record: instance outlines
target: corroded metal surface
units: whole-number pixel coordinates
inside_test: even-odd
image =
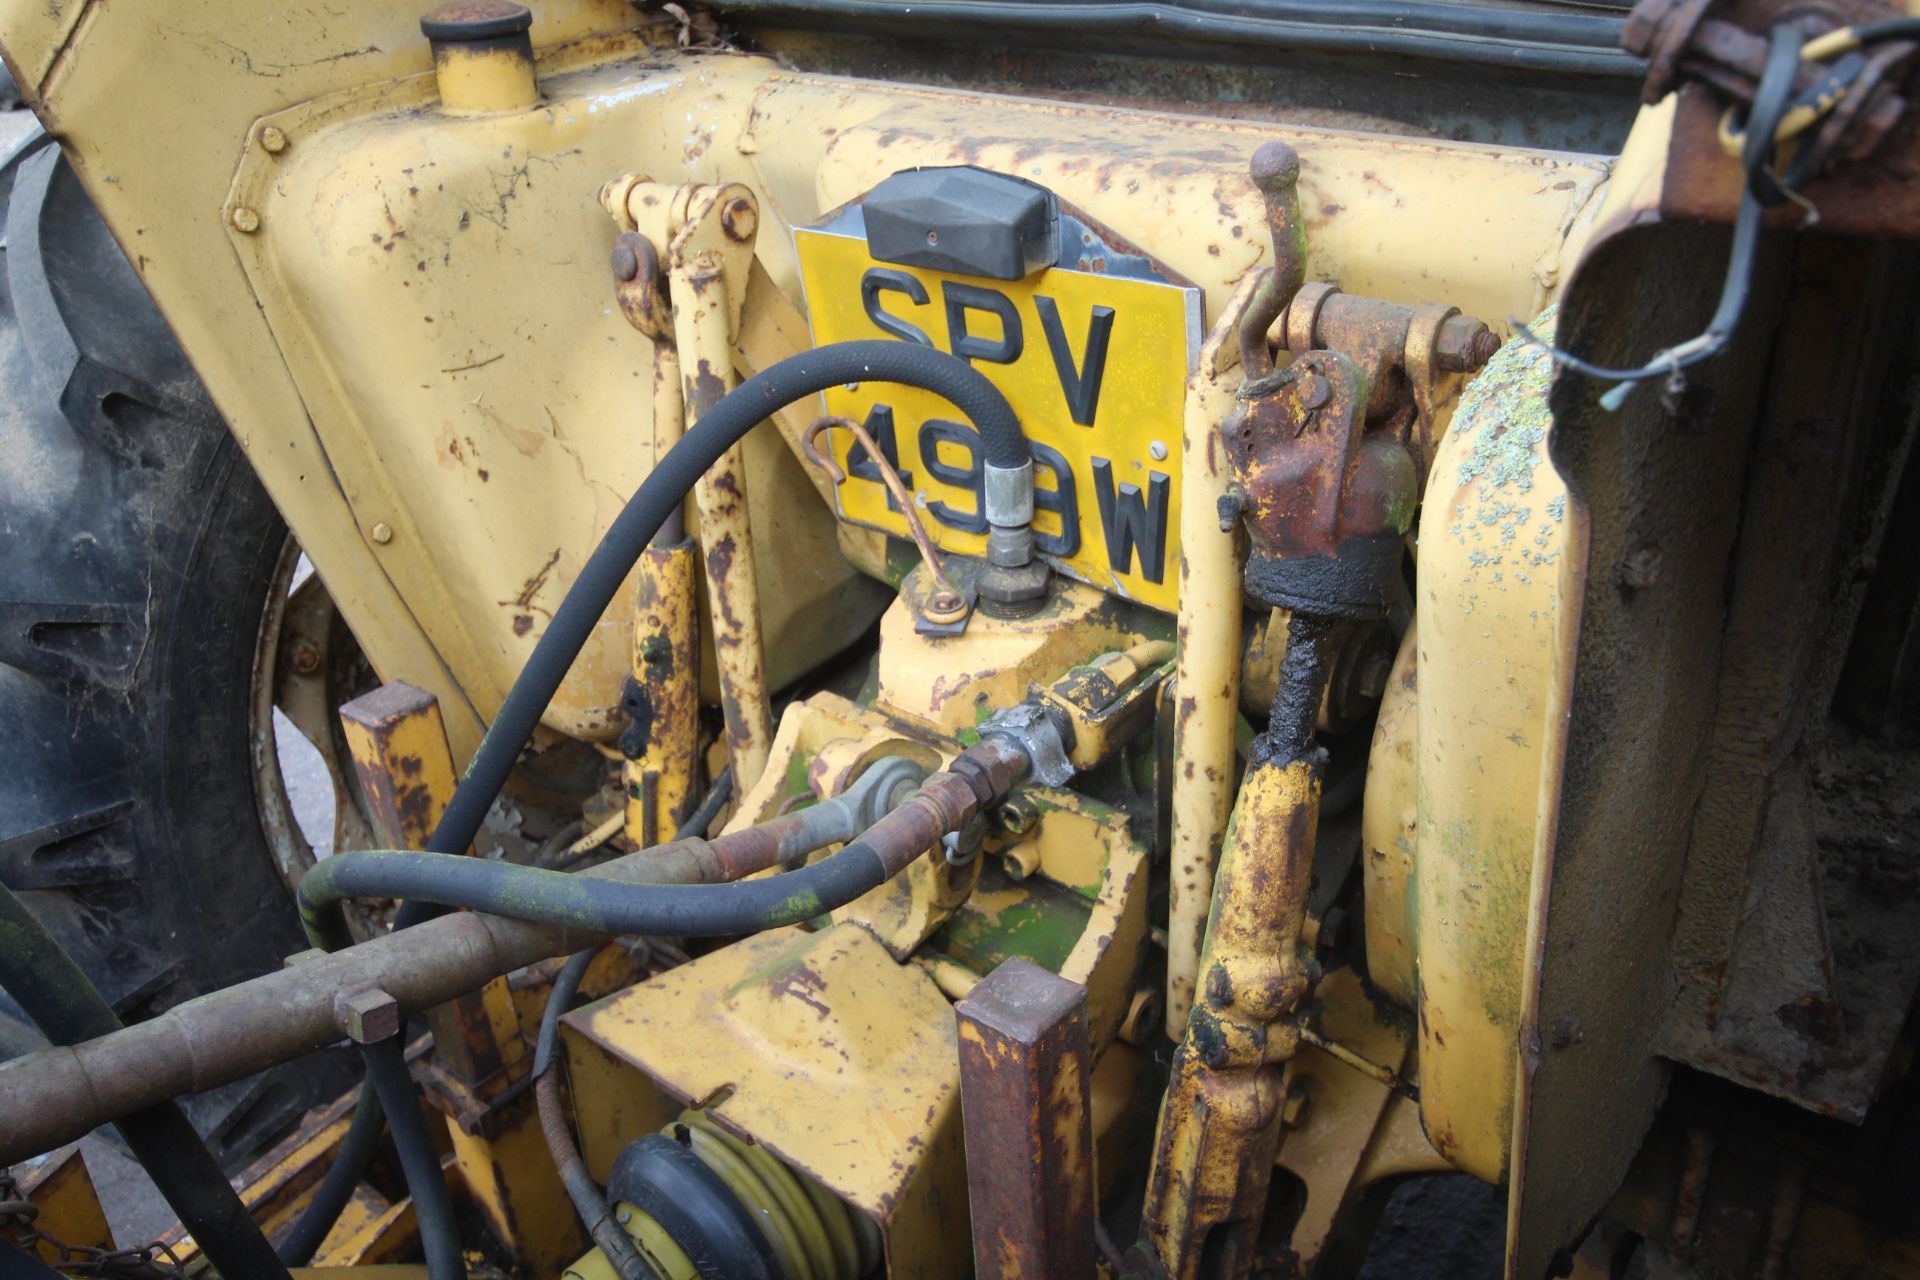
[[[1412,521],[1418,482],[1408,450],[1388,434],[1366,432],[1363,418],[1369,390],[1363,369],[1344,353],[1315,350],[1298,356],[1283,370],[1241,383],[1236,409],[1220,429],[1235,481],[1220,514],[1244,521],[1250,544],[1246,572],[1247,593],[1269,605],[1336,617],[1377,617],[1385,614],[1403,538]],[[1265,342],[1266,325],[1258,325],[1258,341]]]
[[[1314,760],[1256,765],[1243,784],[1217,877],[1202,966],[1201,991],[1175,1059],[1155,1141],[1140,1244],[1171,1280],[1195,1280],[1204,1274],[1242,1275],[1254,1261],[1283,1114],[1283,1065],[1300,1043],[1288,1016],[1308,985],[1296,950],[1305,915],[1320,786],[1320,765]]]
[[[349,752],[378,835],[392,848],[423,849],[453,793],[458,779],[435,696],[401,682],[393,682],[348,703],[340,713]],[[504,978],[429,1015],[436,1045],[435,1064],[455,1080],[472,1085],[491,1078],[522,1056],[518,1019]]]
[[[696,772],[699,731],[696,569],[697,548],[684,538],[674,545],[647,547],[636,568],[633,675],[623,700],[632,723],[618,741],[627,761],[624,772],[627,791],[626,832],[634,847],[644,849],[671,838],[686,814]]]
[[[955,1006],[976,1276],[993,1280],[1088,1280],[1095,1274],[1094,1196],[1089,1098],[1090,1058],[1084,989],[1018,957],[1000,965]]]

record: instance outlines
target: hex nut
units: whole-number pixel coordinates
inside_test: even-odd
[[[1004,618],[1025,616],[1039,610],[1048,599],[1051,570],[1044,560],[1036,558],[1025,565],[1016,567],[1000,565],[990,563],[983,567],[977,582],[977,595],[982,608],[992,615]]]
[[[263,150],[276,155],[284,152],[288,145],[288,138],[280,128],[268,124],[261,129],[258,138]]]
[[[246,206],[238,206],[231,212],[230,221],[234,229],[244,234],[252,234],[260,230],[261,220],[256,210]]]

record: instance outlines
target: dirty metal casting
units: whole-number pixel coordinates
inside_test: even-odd
[[[1236,410],[1222,427],[1222,438],[1236,477],[1222,505],[1222,519],[1239,518],[1249,534],[1246,593],[1265,604],[1308,614],[1365,618],[1385,615],[1419,487],[1411,457],[1399,440],[1365,431],[1363,417],[1370,389],[1359,363],[1336,351],[1300,353],[1285,369],[1241,383]],[[1251,312],[1242,330],[1264,347],[1268,322]]]

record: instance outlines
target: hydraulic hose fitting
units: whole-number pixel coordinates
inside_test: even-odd
[[[1048,786],[1064,786],[1078,772],[1069,757],[1073,744],[1073,730],[1071,722],[1062,710],[1036,701],[1030,701],[993,713],[978,729],[984,743],[998,738],[1026,756],[1029,771],[1036,781]]]
[[[1044,605],[1052,570],[1037,556],[1032,525],[1034,510],[1033,462],[1029,459],[1017,466],[1003,467],[989,461],[983,468],[982,509],[988,523],[986,562],[976,587],[983,607],[990,615],[1004,618],[1030,615]]]

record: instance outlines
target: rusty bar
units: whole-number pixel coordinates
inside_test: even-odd
[[[744,450],[736,443],[694,486],[708,586],[709,623],[714,643],[723,714],[737,794],[746,795],[766,768],[773,732],[751,530],[747,507]],[[724,267],[718,259],[702,255],[686,261],[676,257],[670,272],[676,341],[680,354],[688,420],[695,425],[735,384],[729,333],[729,302]]]
[[[99,1125],[179,1095],[210,1090],[343,1039],[333,1006],[337,991],[377,985],[409,1016],[476,990],[497,975],[601,941],[597,934],[458,911],[332,954],[306,953],[288,967],[185,1002],[154,1018],[82,1044],[41,1050],[0,1064],[0,1168],[78,1139]],[[700,883],[730,858],[717,856],[705,841],[686,841],[623,857],[579,874],[626,883]]]
[[[1074,1280],[1095,1275],[1096,1248],[1089,1093],[1090,1058],[1085,989],[1017,956],[1001,964],[954,1007],[958,1026],[963,1118],[976,1273],[985,1280]]]
[[[345,739],[378,836],[392,848],[424,849],[457,785],[457,773],[435,696],[404,682],[391,682],[346,704],[340,710]],[[518,1019],[507,983],[502,979],[429,1014],[437,1065],[456,1078],[472,1084],[492,1076],[523,1054]]]

